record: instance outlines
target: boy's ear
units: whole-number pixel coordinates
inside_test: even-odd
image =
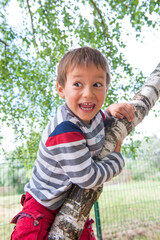
[[[57,85],[57,90],[60,97],[63,98],[65,97],[63,89],[63,88],[57,81],[56,87]]]

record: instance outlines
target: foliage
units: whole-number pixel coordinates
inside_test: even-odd
[[[16,164],[13,165],[13,164],[6,163],[1,166],[0,167],[0,171],[4,174],[0,176],[0,186],[4,186],[5,188],[6,189],[10,187],[9,191],[13,194],[14,193],[23,193],[24,191],[24,186],[29,179],[30,175],[28,170],[24,168],[23,164],[20,165],[18,161],[15,161]]]
[[[34,131],[31,131],[30,135],[25,143],[24,143],[20,146],[19,146],[14,150],[9,152],[9,151],[5,153],[5,159],[7,163],[8,161],[11,165],[18,161],[21,163],[21,167],[25,168],[26,169],[31,169],[36,158],[38,149],[41,136],[41,134]]]
[[[24,190],[24,186],[31,176],[31,172],[33,165],[34,161],[35,161],[40,139],[40,133],[39,133],[32,131],[29,137],[25,143],[23,145],[18,147],[14,150],[9,152],[9,151],[5,153],[5,159],[4,163],[0,164],[0,174],[1,172],[0,179],[0,186],[5,186],[3,187],[12,186],[13,188],[13,192],[14,190],[18,193],[22,193]]]
[[[37,153],[41,134],[33,131],[31,131],[30,135],[25,143],[24,143],[20,146],[19,146],[14,150],[5,152],[4,159],[4,163],[0,164],[0,174],[1,172],[0,179],[0,186],[10,186],[15,187],[15,191],[18,193],[22,193],[24,190],[24,186],[31,176],[31,173],[34,162],[36,158]]]
[[[147,156],[143,155],[143,157],[139,157],[134,161],[130,160],[126,165],[126,169],[130,169],[131,171],[132,176],[132,180],[137,181],[147,181],[149,179],[153,181],[160,181],[160,168],[159,168],[152,162],[151,155],[149,159]]]
[[[14,0],[14,4],[19,4],[22,20],[21,18],[19,27],[11,25],[7,14],[10,6],[13,0],[1,0],[0,5],[1,10],[0,15],[0,80],[1,120],[6,122],[15,128],[16,135],[22,136],[26,127],[28,128],[28,132],[35,127],[40,131],[61,102],[55,92],[56,65],[64,53],[69,49],[79,46],[88,45],[100,49],[108,59],[111,69],[112,79],[112,84],[106,99],[107,105],[112,102],[116,102],[118,98],[126,99],[130,98],[130,93],[136,91],[141,85],[144,79],[142,73],[137,73],[134,75],[132,67],[127,63],[123,53],[123,48],[125,48],[125,44],[121,34],[129,23],[135,29],[138,38],[144,25],[155,27],[159,25],[160,2],[151,0],[149,1],[127,0],[123,1],[105,0],[101,1],[95,0],[90,0],[86,1],[82,0],[75,1],[65,0],[58,0],[54,1],[48,0],[41,1],[31,0]],[[123,83],[119,83],[122,78],[124,79]]]
[[[129,143],[127,142],[128,143],[123,143],[121,150],[122,154],[126,156],[127,158],[131,158],[135,160],[138,154],[139,149],[141,146],[141,141],[139,140],[134,141],[132,137],[133,132],[132,134],[131,132],[131,135],[127,138],[129,139]]]
[[[125,147],[126,158],[128,159],[126,166],[127,169],[131,169],[132,173],[132,176],[133,180],[138,180],[136,181],[149,179],[156,180],[160,181],[160,140],[157,136],[153,136],[149,138],[144,137],[146,138],[142,139],[142,141],[137,141],[133,142],[134,150],[128,154],[127,153],[127,147]]]

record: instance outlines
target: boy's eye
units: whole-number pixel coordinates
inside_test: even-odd
[[[102,85],[102,84],[98,82],[94,84],[94,87],[101,87]]]
[[[79,82],[75,82],[77,83],[74,83],[74,86],[79,87],[83,85]]]

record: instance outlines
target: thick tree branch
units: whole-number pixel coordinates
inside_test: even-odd
[[[82,189],[75,185],[74,185],[65,203],[60,210],[56,217],[54,224],[53,224],[49,235],[48,240],[78,240],[79,237],[83,229],[85,223],[89,215],[91,209],[90,206],[93,206],[95,202],[99,197],[102,191],[102,186],[97,189],[92,189],[86,190]]]
[[[97,190],[92,189],[88,190],[81,189],[77,186],[74,186],[70,193],[69,197],[67,198],[60,211],[57,215],[55,220],[50,231],[48,239],[51,240],[78,240],[82,230],[85,222],[92,207],[95,201],[99,198],[102,188],[98,188]],[[135,96],[131,102],[135,108],[136,112],[136,116],[133,122],[129,123],[126,119],[121,120],[115,119],[110,126],[106,128],[106,137],[104,146],[100,155],[100,159],[106,155],[110,152],[114,151],[116,144],[119,139],[123,140],[127,136],[144,118],[148,113],[160,96],[160,63],[155,70],[150,76],[148,80],[141,89]]]

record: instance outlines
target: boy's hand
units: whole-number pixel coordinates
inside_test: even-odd
[[[115,150],[115,152],[120,152],[121,148],[122,142],[120,139],[117,143]]]
[[[116,104],[111,104],[107,109],[107,113],[117,118],[122,119],[125,117],[126,117],[129,122],[132,122],[134,119],[135,115],[135,111],[134,107],[130,104],[126,103],[120,103]]]

